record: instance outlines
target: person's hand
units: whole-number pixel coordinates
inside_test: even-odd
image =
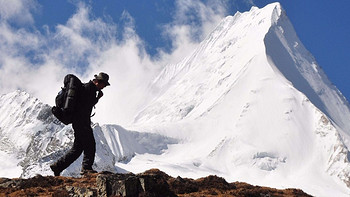
[[[99,99],[103,96],[103,92],[101,91],[99,91],[98,94],[97,98]]]

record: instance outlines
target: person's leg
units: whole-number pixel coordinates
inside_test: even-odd
[[[83,127],[78,123],[73,123],[72,128],[73,126],[74,132],[74,137],[75,137],[72,148],[63,156],[53,164],[50,167],[54,173],[55,176],[59,176],[61,172],[72,164],[75,160],[79,158],[84,149],[84,142]]]
[[[83,151],[83,147],[81,141],[78,136],[75,135],[75,139],[73,145],[73,147],[63,156],[52,165],[50,166],[53,171],[55,175],[55,176],[59,176],[61,172],[74,162],[75,160],[79,158],[79,157]]]
[[[92,170],[92,166],[94,162],[96,149],[96,145],[94,137],[92,128],[89,126],[90,127],[86,128],[84,139],[84,149],[83,147],[84,154],[82,166],[82,171],[85,170]]]

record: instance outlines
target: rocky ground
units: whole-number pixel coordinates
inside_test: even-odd
[[[192,196],[196,197],[203,196],[247,196],[251,197],[284,196],[311,196],[298,189],[290,189],[280,190],[266,187],[254,186],[240,182],[227,183],[224,179],[216,176],[209,176],[195,180],[181,177],[174,178],[157,169],[152,169],[143,173],[137,174],[116,174],[105,172],[85,175],[81,178],[63,177],[57,177],[49,176],[45,177],[38,175],[29,179],[14,179],[0,178],[0,196],[11,196],[15,197],[22,196],[51,196],[55,197],[76,196],[134,196],[153,197]]]

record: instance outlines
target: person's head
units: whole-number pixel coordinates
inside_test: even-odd
[[[97,75],[94,75],[95,78],[93,80],[94,83],[99,90],[101,90],[105,87],[110,85],[111,84],[107,81],[109,80],[109,75],[105,73],[101,72]]]

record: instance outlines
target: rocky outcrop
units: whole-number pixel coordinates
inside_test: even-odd
[[[108,172],[104,172],[85,175],[80,178],[44,176],[38,175],[32,178],[26,179],[14,179],[0,178],[0,196],[50,196],[57,197],[72,196],[91,197],[96,196],[107,197],[111,196],[150,197],[197,196],[299,196],[310,196],[299,189],[291,189],[279,190],[265,187],[255,186],[240,182],[228,183],[222,178],[215,176],[210,176],[196,180],[178,177],[174,178],[157,169],[152,169],[143,173],[137,174],[127,173],[129,174],[116,174]]]

